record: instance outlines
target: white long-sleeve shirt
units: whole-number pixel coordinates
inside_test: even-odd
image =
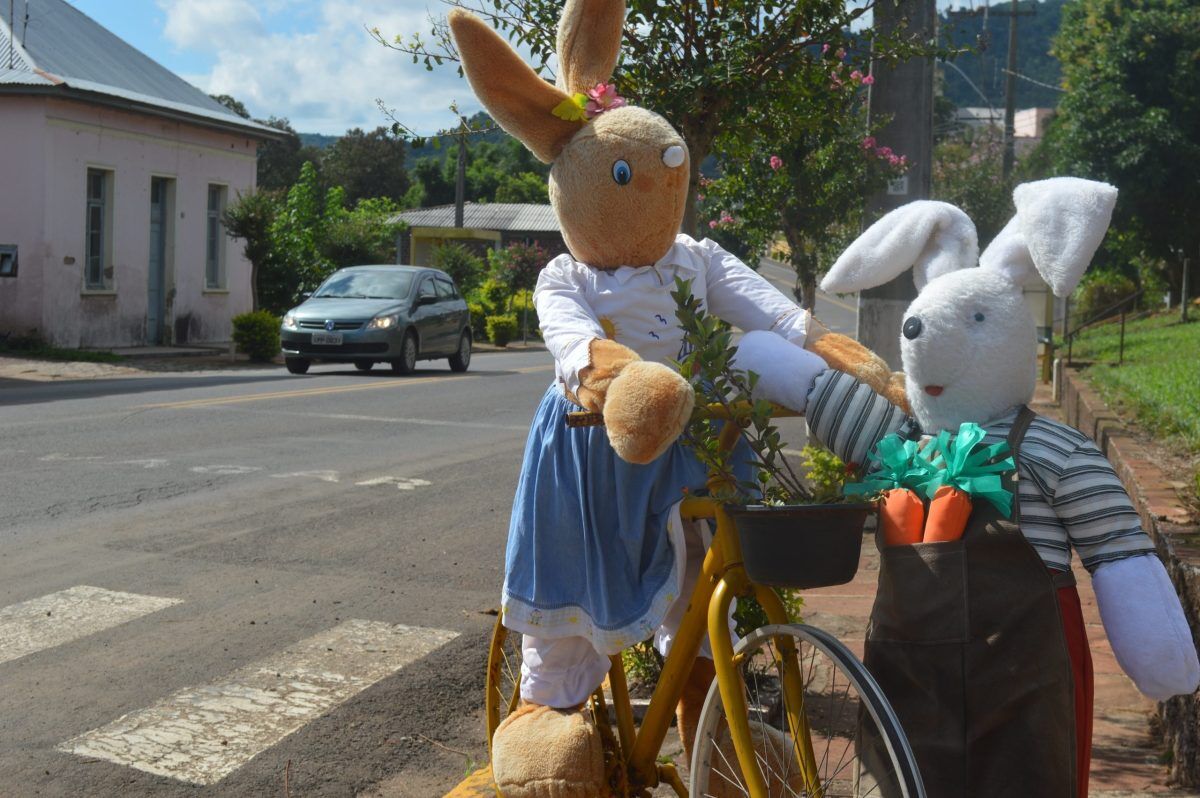
[[[753,270],[709,239],[698,241],[680,234],[667,254],[652,266],[597,270],[573,259],[568,253],[554,258],[542,271],[533,294],[544,341],[555,360],[557,377],[573,395],[579,387],[579,372],[589,365],[589,342],[596,338],[610,338],[634,350],[645,360],[667,363],[685,356],[683,332],[678,325],[672,295],[677,277],[692,281],[691,291],[710,313],[746,331],[771,330],[802,345],[806,336],[808,314]]]

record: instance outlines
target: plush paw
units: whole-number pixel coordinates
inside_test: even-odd
[[[867,385],[881,395],[888,396],[888,388],[892,379],[891,369],[883,359],[857,341],[841,334],[829,333],[810,341],[805,347],[823,358],[830,367],[850,375]]]
[[[495,732],[492,747],[492,775],[500,794],[505,798],[599,798],[607,794],[605,780],[602,743],[596,727],[578,710],[560,710],[538,705],[527,705],[519,708],[502,722]]]
[[[647,464],[663,454],[682,433],[690,417],[694,404],[694,391],[690,383],[675,371],[660,363],[637,361],[627,364],[609,386],[603,412],[609,440],[619,457],[630,463]]]
[[[772,727],[752,723],[750,729],[754,749],[760,761],[767,763],[769,773],[762,773],[769,798],[781,798],[807,794],[798,763],[794,762],[795,752],[790,735]],[[711,752],[709,763],[711,770],[708,780],[708,788],[703,794],[712,798],[743,798],[747,794],[744,779],[728,729],[723,723],[716,742],[716,750]]]

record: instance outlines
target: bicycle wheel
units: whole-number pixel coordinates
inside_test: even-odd
[[[489,759],[492,752],[492,739],[499,724],[516,708],[519,701],[520,672],[522,660],[521,634],[508,631],[498,615],[493,632],[489,649],[486,680],[485,710],[487,727],[486,731]]]
[[[824,631],[803,625],[778,625],[761,627],[741,641],[734,651],[741,656],[741,666],[751,718],[751,730],[758,766],[771,798],[810,796],[836,798],[924,798],[925,793],[913,754],[892,710],[878,686],[859,660],[838,640]],[[702,711],[692,763],[690,793],[693,798],[722,798],[749,795],[730,738],[718,689],[714,682]],[[788,662],[796,666],[803,684],[803,699],[797,713],[808,722],[809,746],[795,742],[789,732],[788,714],[798,709],[787,704],[782,687],[783,669]],[[795,654],[782,654],[780,641],[790,642]],[[808,777],[800,763],[806,759],[811,763]]]

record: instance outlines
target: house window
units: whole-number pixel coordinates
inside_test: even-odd
[[[18,249],[17,245],[0,245],[0,278],[5,277],[17,277],[18,260],[17,259]]]
[[[211,184],[208,186],[206,223],[206,262],[205,285],[208,290],[220,290],[226,288],[225,261],[224,230],[221,218],[226,204],[226,186]]]
[[[111,261],[113,172],[99,169],[87,169],[87,204],[85,238],[85,286],[87,290],[102,291],[113,290],[113,271]]]

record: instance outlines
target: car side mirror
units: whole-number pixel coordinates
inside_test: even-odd
[[[301,293],[301,297],[306,300],[312,297],[313,296],[313,292],[309,291]]]
[[[432,304],[436,303],[438,300],[437,296],[425,295],[420,295],[417,300],[417,305],[420,306]]]

